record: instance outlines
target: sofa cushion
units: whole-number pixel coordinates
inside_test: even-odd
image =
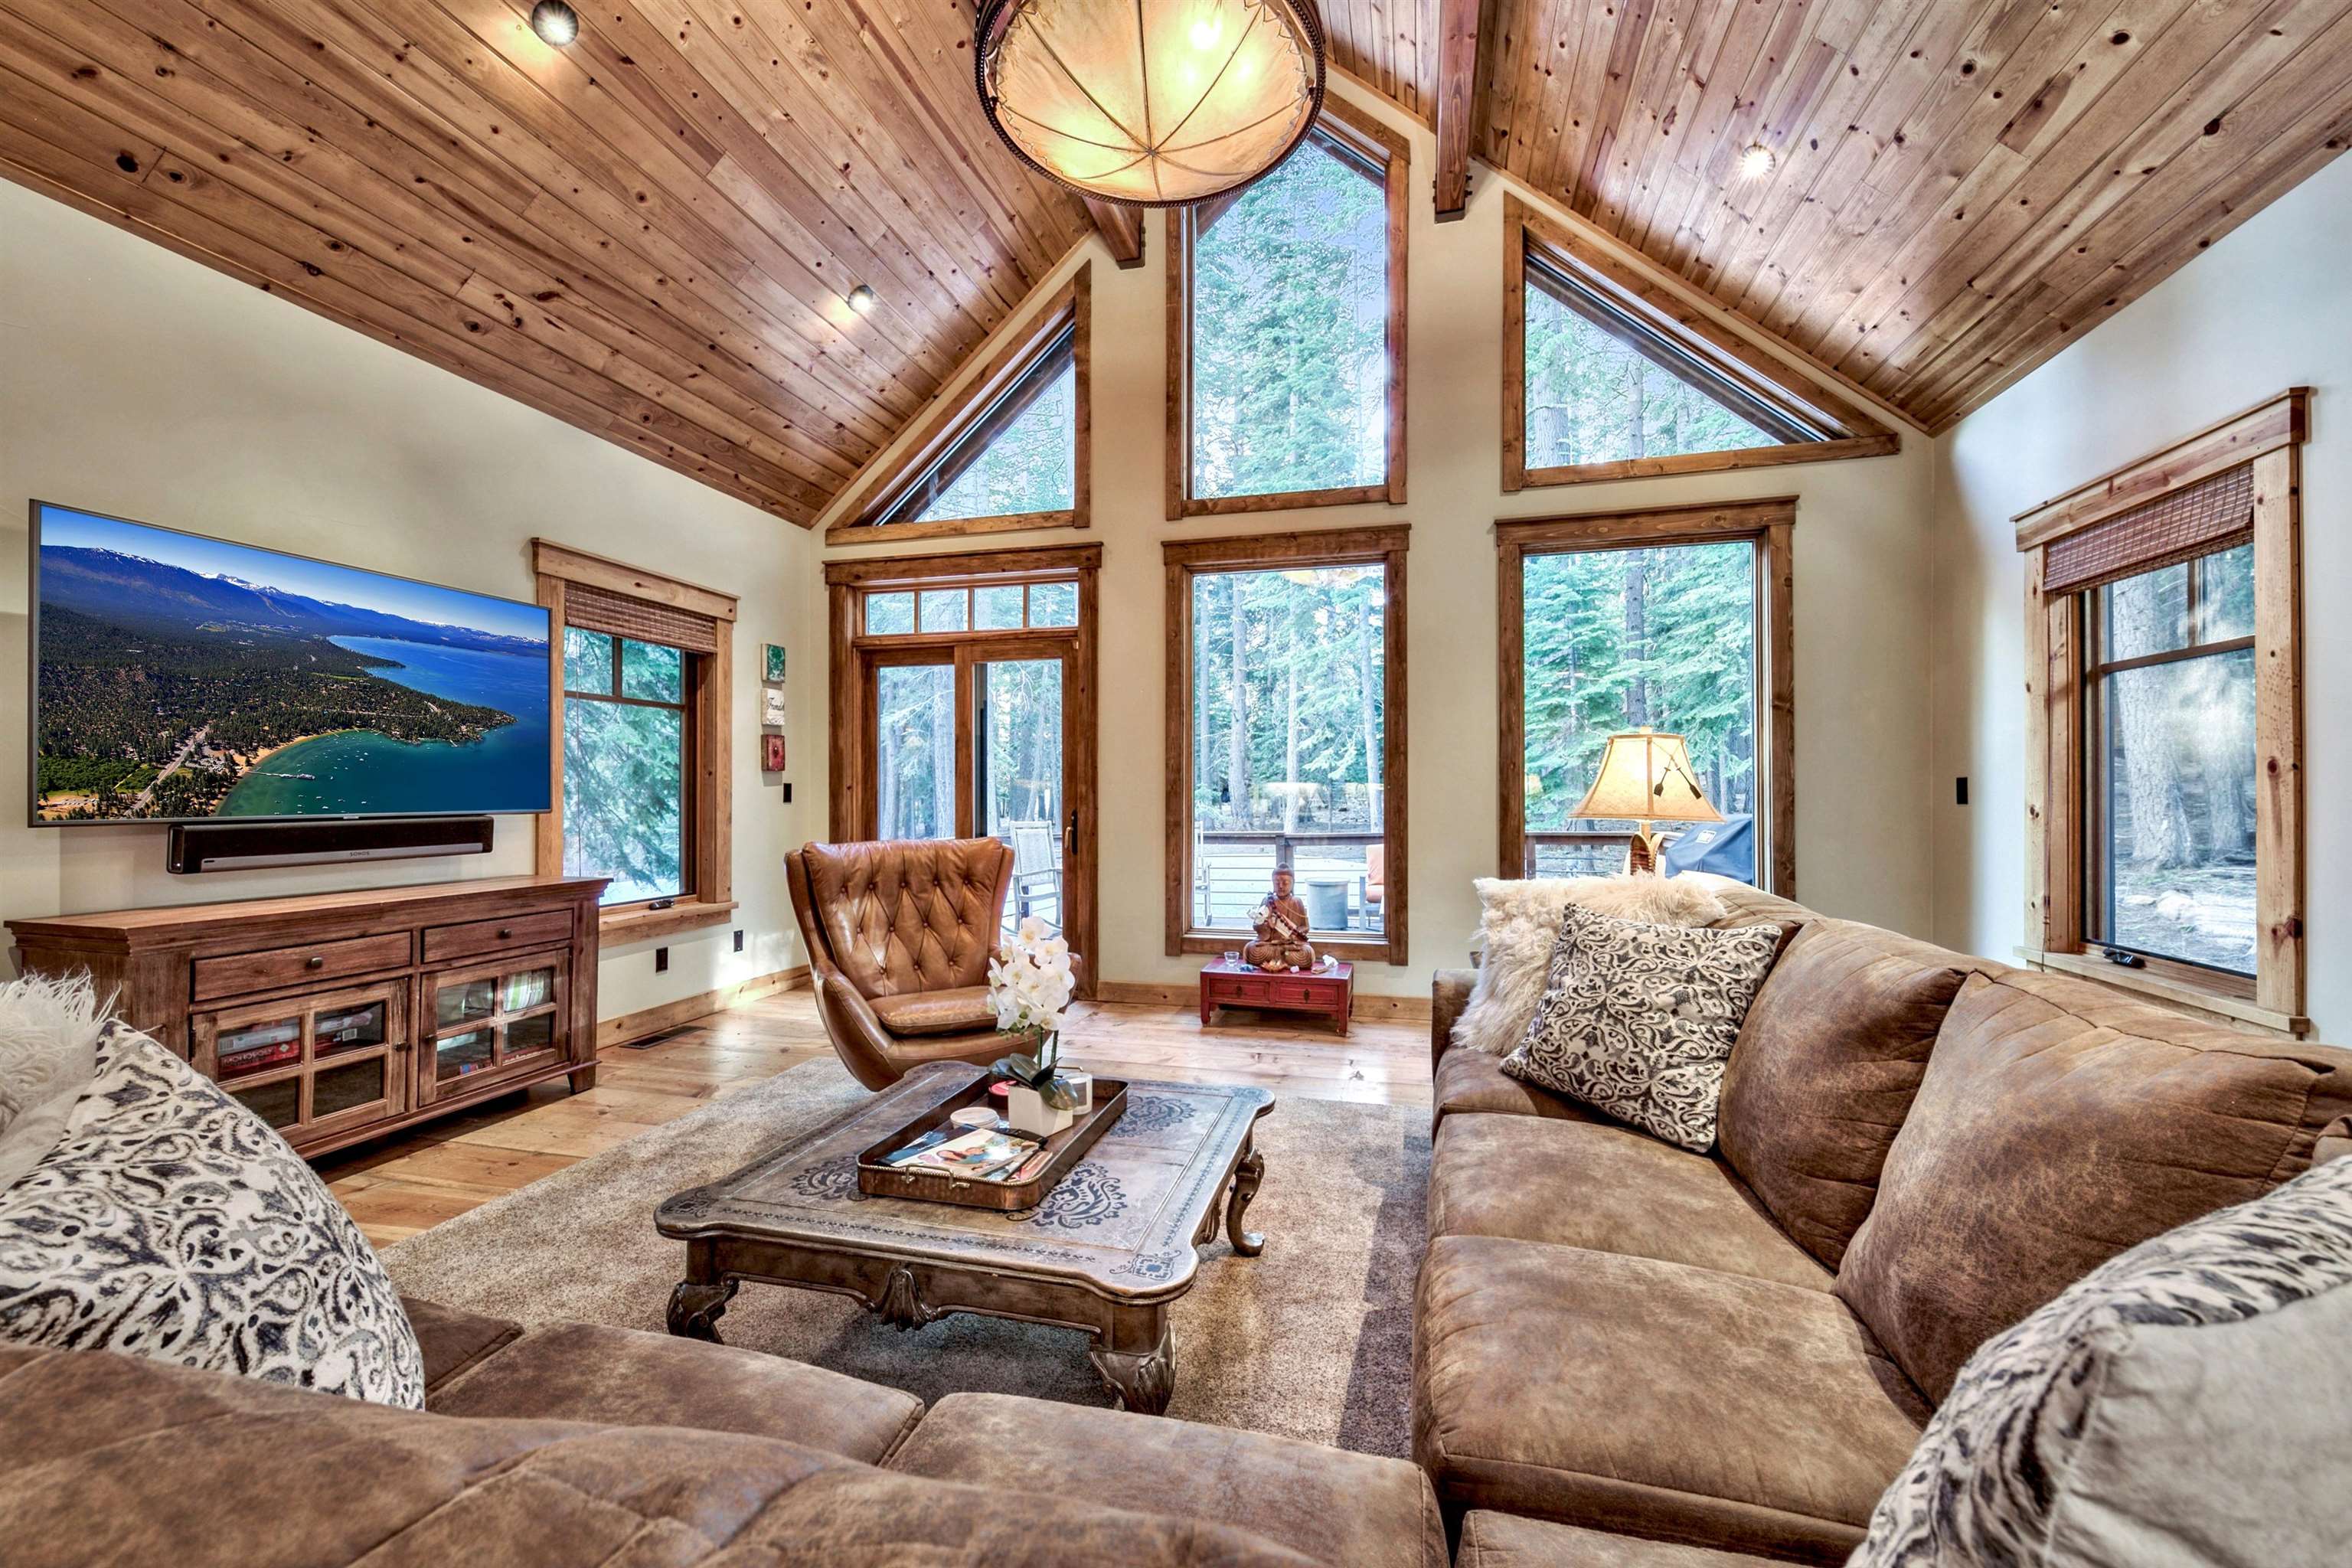
[[[1974,960],[1870,926],[1826,918],[1806,923],[1782,953],[1750,1007],[1725,1073],[1718,1129],[1722,1154],[1787,1230],[1816,1258],[1833,1269],[1870,1209],[1886,1152],[1907,1113],[1945,1015]]]
[[[1444,1236],[1432,1241],[1421,1278],[1415,1322],[1414,1447],[1448,1509],[1488,1508],[1670,1541],[1832,1564],[1856,1545],[1879,1494],[1903,1466],[1927,1417],[1926,1404],[1831,1293],[1649,1259],[1495,1237]]]
[[[97,1043],[94,1075],[76,1099],[57,1144],[0,1195],[0,1343],[82,1351],[110,1350],[414,1408],[424,1405],[425,1379],[419,1342],[374,1251],[322,1181],[261,1118],[153,1040],[120,1022],[109,1022]]]
[[[182,1568],[421,1568],[478,1563],[504,1568],[740,1568],[746,1564],[976,1564],[1009,1568],[1312,1568],[1312,1560],[1223,1523],[1122,1511],[1095,1498],[1062,1497],[1043,1513],[1037,1499],[894,1473],[781,1440],[673,1427],[602,1427],[565,1422],[455,1420],[117,1355],[0,1352],[0,1506],[9,1568],[169,1563]]]
[[[418,1337],[422,1355],[427,1407],[442,1386],[490,1354],[512,1342],[522,1332],[521,1324],[507,1320],[491,1318],[415,1298],[402,1297],[402,1306]]]
[[[1940,1563],[2236,1564],[2247,1568],[2340,1560],[2352,1528],[2352,1489],[2345,1486],[2343,1448],[2352,1401],[2352,1164],[2333,1161],[2253,1201],[2200,1218],[2120,1255],[1985,1345],[1969,1359],[1901,1477],[1881,1500],[1858,1563],[1883,1568]]]
[[[984,984],[936,991],[913,992],[873,998],[868,1004],[877,1016],[892,1034],[917,1037],[994,1029],[997,1021]]]
[[[1919,1384],[1939,1401],[1974,1349],[2122,1250],[2215,1209],[2260,1195],[2309,1166],[2320,1131],[2352,1104],[2352,1054],[2237,1032],[2132,1000],[2091,983],[2015,971],[2001,977],[1970,976],[1948,1015],[1911,1112],[1890,1149],[1874,1206],[1840,1264],[1837,1290]]]
[[[1713,1147],[1723,1070],[1747,1011],[1778,952],[1784,932],[1769,925],[1719,931],[1668,927],[1619,920],[1571,905],[1563,917],[1545,993],[1522,1043],[1503,1063],[1506,1073],[1565,1092],[1620,1120],[1695,1152]]]
[[[1470,1512],[1463,1521],[1456,1568],[1768,1568],[1770,1559],[1664,1542],[1481,1510]]]
[[[1487,1112],[1578,1121],[1593,1121],[1600,1113],[1550,1089],[1506,1075],[1500,1058],[1477,1050],[1459,1047],[1447,1050],[1438,1060],[1433,1073],[1433,1114],[1441,1119],[1454,1112]]]
[[[892,1452],[921,1415],[923,1405],[910,1394],[785,1358],[658,1333],[572,1322],[531,1331],[434,1394],[430,1408],[449,1415],[581,1421],[616,1426],[673,1426],[780,1438],[808,1447],[877,1464]]]
[[[1481,901],[1480,961],[1469,1002],[1451,1032],[1454,1045],[1500,1057],[1517,1047],[1546,988],[1548,973],[1565,910],[1572,905],[1631,921],[1683,926],[1706,926],[1726,918],[1729,911],[1712,891],[1687,879],[1622,875],[1610,877],[1479,879],[1473,883]]]
[[[1433,1146],[1428,1217],[1429,1234],[1511,1237],[1681,1263],[1822,1290],[1831,1289],[1833,1276],[1784,1234],[1730,1170],[1718,1160],[1672,1147],[1636,1131],[1608,1125],[1504,1115],[1466,1114],[1450,1117],[1437,1128]]]
[[[891,1462],[892,1469],[1005,1491],[1089,1500],[1139,1512],[1222,1521],[1333,1568],[1446,1568],[1446,1536],[1427,1478],[1412,1463],[1231,1428],[1000,1394],[953,1394],[940,1401]]]

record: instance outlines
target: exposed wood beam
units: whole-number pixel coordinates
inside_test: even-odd
[[[1482,40],[1491,19],[1494,0],[1440,0],[1438,78],[1435,105],[1436,167],[1434,184],[1435,217],[1440,222],[1458,220],[1465,214],[1469,192],[1469,166],[1474,149],[1473,121],[1475,117]]]
[[[1142,266],[1144,259],[1144,227],[1142,209],[1088,197],[1083,199],[1118,269],[1131,269]]]

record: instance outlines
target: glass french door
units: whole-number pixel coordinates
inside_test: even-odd
[[[867,737],[865,837],[882,839],[993,837],[1012,848],[1015,868],[1003,918],[1008,931],[1031,915],[1060,931],[1070,919],[1069,863],[1077,842],[1076,810],[1066,787],[1065,763],[1074,751],[1073,713],[1064,700],[1073,652],[1067,639],[1014,640],[995,638],[948,647],[868,649],[861,660]]]

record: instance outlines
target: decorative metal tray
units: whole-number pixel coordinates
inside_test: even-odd
[[[953,1110],[988,1102],[994,1078],[984,1078],[962,1088],[860,1153],[857,1162],[858,1190],[869,1195],[907,1198],[1013,1213],[1037,1205],[1123,1114],[1128,1101],[1128,1081],[1097,1077],[1091,1110],[1076,1117],[1070,1126],[1043,1141],[1052,1155],[1040,1173],[1024,1181],[1002,1184],[936,1171],[884,1164],[881,1158],[946,1122]]]

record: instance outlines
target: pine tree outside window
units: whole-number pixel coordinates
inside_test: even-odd
[[[1625,258],[1515,197],[1506,203],[1504,486],[1505,489],[1878,455],[1899,449],[1899,437],[1826,383],[1760,352]]]
[[[1330,100],[1322,120],[1283,164],[1238,194],[1171,213],[1169,518],[1404,498],[1403,342],[1405,189],[1409,146],[1380,123]]]

